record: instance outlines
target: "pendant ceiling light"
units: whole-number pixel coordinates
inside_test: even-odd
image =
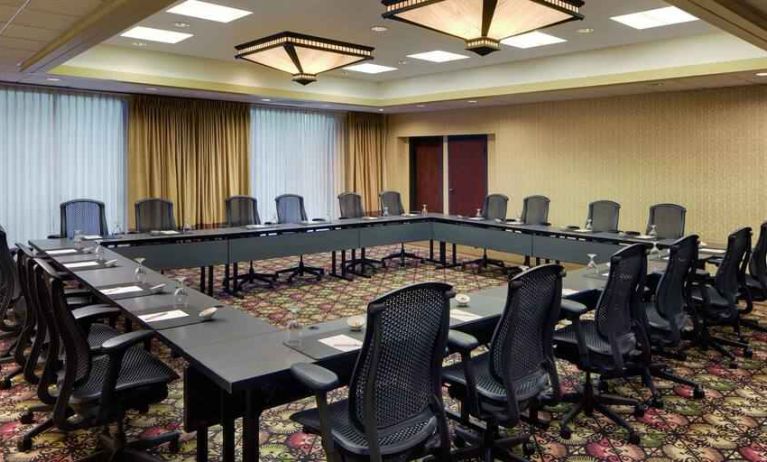
[[[584,19],[578,10],[584,3],[580,0],[381,0],[386,7],[383,17],[412,24],[466,40],[466,49],[483,56],[500,49],[500,41],[509,37],[574,20]]]
[[[284,32],[236,46],[237,54],[235,58],[249,61],[292,74],[294,81],[304,85],[314,82],[317,74],[371,59],[374,48],[360,45],[290,32]]]

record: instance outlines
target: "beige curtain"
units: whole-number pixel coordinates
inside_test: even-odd
[[[225,199],[234,194],[249,194],[249,105],[230,102],[139,96],[131,99],[129,115],[128,175],[129,219],[131,228],[135,225],[133,204],[141,198],[160,197],[174,201],[177,224],[211,226],[225,221]]]
[[[384,168],[386,133],[386,120],[385,115],[350,112],[347,117],[347,139],[344,163],[344,183],[346,190],[356,192],[362,195],[364,207],[368,211],[379,210],[378,193],[383,190],[385,172]]]

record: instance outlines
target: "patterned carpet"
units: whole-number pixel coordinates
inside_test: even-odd
[[[531,459],[537,461],[577,461],[608,460],[613,462],[654,461],[662,460],[712,462],[730,460],[767,461],[767,335],[747,331],[755,354],[751,360],[740,358],[740,369],[727,369],[716,352],[692,350],[685,364],[671,361],[678,373],[703,383],[707,392],[705,400],[693,400],[689,389],[658,380],[656,384],[663,391],[664,409],[650,409],[641,420],[630,417],[631,409],[618,409],[636,428],[643,439],[640,446],[625,444],[624,432],[605,419],[581,417],[574,426],[571,440],[559,438],[556,422],[546,431],[535,430],[536,453]],[[329,277],[318,283],[308,282],[280,286],[277,290],[249,288],[237,299],[219,291],[216,297],[281,327],[288,321],[290,308],[298,308],[304,325],[362,313],[368,301],[390,290],[421,281],[438,280],[453,284],[460,293],[503,284],[501,272],[477,273],[471,270],[437,270],[432,264],[414,264],[380,271],[372,279],[358,278],[352,283]],[[34,389],[17,379],[11,389],[0,391],[0,462],[72,461],[89,454],[94,448],[95,432],[76,432],[68,434],[50,431],[35,439],[33,452],[20,453],[15,449],[18,438],[32,426],[18,423],[18,414],[36,402]],[[300,427],[289,420],[290,414],[313,404],[313,400],[305,400],[265,412],[259,435],[263,461],[317,461],[325,459],[318,439],[302,433]],[[151,408],[146,415],[131,415],[128,429],[132,436],[150,435],[178,427],[183,411],[182,384],[178,381],[172,385],[169,399]],[[168,461],[194,461],[194,435],[185,434],[179,454],[170,454],[165,447],[157,455]],[[558,365],[565,391],[572,389],[581,377],[573,366],[560,361]],[[636,381],[617,383],[612,391],[629,396],[648,395]],[[257,269],[263,271],[292,266],[296,259],[278,259],[259,263]],[[156,352],[175,368],[181,369],[184,360],[170,358],[165,347],[155,345]],[[212,429],[211,460],[217,460],[220,449],[220,433]],[[329,266],[329,255],[307,257],[307,264]],[[545,413],[557,420],[569,405],[563,404]],[[196,271],[178,271],[196,281]],[[216,274],[219,289],[223,272],[220,268]],[[758,305],[757,310],[767,313],[767,305]],[[375,249],[378,256],[391,249]],[[46,417],[39,413],[37,421]]]

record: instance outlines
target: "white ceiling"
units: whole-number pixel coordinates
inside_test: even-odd
[[[662,0],[586,0],[582,11],[587,19],[549,28],[545,31],[569,41],[564,43],[524,50],[505,46],[501,51],[482,57],[464,51],[461,40],[402,23],[381,19],[383,6],[379,0],[213,0],[217,3],[253,11],[253,14],[228,24],[223,24],[161,12],[149,17],[139,24],[146,26],[175,30],[174,23],[180,21],[190,25],[184,32],[193,33],[194,37],[175,45],[146,42],[146,49],[232,62],[235,45],[286,30],[331,38],[375,47],[375,63],[399,68],[399,70],[376,75],[369,75],[338,70],[330,73],[347,77],[383,81],[497,64],[622,45],[709,33],[717,29],[701,21],[654,29],[639,31],[610,20],[612,16],[667,6]],[[408,59],[406,55],[437,49],[465,54],[472,58],[450,63],[437,64]],[[136,40],[115,36],[106,43],[133,48]],[[390,30],[379,34],[370,30],[372,25],[386,25]],[[584,35],[576,31],[581,28],[594,28],[594,33]]]
[[[17,68],[17,64],[33,55],[49,43],[71,28],[76,22],[99,6],[105,0],[0,0],[0,52],[0,72],[14,72]],[[11,18],[15,18],[11,23],[7,24]]]

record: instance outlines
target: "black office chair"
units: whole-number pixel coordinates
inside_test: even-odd
[[[678,239],[684,236],[686,209],[681,206],[676,204],[665,203],[651,206],[650,209],[646,233],[650,235],[654,227],[657,239]]]
[[[21,328],[22,323],[23,309],[18,304],[21,298],[21,294],[15,267],[16,263],[7,242],[7,235],[4,228],[0,225],[0,339],[4,339],[17,336]],[[4,354],[0,356],[0,364],[6,355]]]
[[[506,220],[508,200],[508,196],[501,194],[490,194],[484,199],[481,211],[482,218],[489,220]],[[477,259],[461,263],[463,268],[467,265],[477,264],[482,269],[486,268],[490,265],[496,266],[501,268],[505,268],[505,262],[501,260],[488,258],[487,249],[484,247],[482,257]]]
[[[531,435],[525,433],[507,438],[501,438],[498,427],[512,428],[518,425],[525,410],[533,423],[541,424],[537,419],[537,412],[543,402],[557,401],[561,392],[553,352],[552,334],[559,318],[564,271],[561,266],[552,264],[537,267],[518,274],[510,280],[504,312],[496,327],[488,351],[472,357],[471,353],[481,344],[471,335],[451,330],[448,342],[450,350],[461,353],[461,362],[444,368],[443,375],[451,397],[461,400],[461,415],[448,412],[449,416],[461,423],[456,429],[456,443],[461,449],[453,454],[455,458],[478,457],[485,461],[492,462],[496,457],[502,460],[521,460],[509,451],[511,446],[522,444],[526,455],[534,453],[534,445],[530,442]],[[485,422],[485,428],[473,423],[472,417]],[[462,448],[469,441],[474,447]]]
[[[362,202],[362,196],[353,192],[344,192],[338,196],[340,211],[340,219],[348,219],[361,218],[366,215]],[[374,272],[382,262],[378,260],[366,258],[366,248],[360,248],[360,258],[356,258],[356,249],[352,249],[351,259],[345,264],[353,274],[364,276],[368,276],[365,271],[368,268]]]
[[[627,430],[629,443],[638,444],[639,436],[631,425],[608,405],[635,406],[635,415],[642,415],[645,407],[639,400],[595,392],[592,382],[592,374],[597,373],[603,378],[625,377],[635,370],[640,369],[647,385],[655,392],[649,372],[649,348],[643,323],[637,318],[646,274],[646,247],[640,243],[623,248],[610,258],[610,270],[606,285],[596,303],[594,320],[584,320],[580,318],[587,310],[563,305],[563,312],[572,323],[554,332],[555,355],[575,364],[586,374],[581,392],[564,396],[563,400],[576,402],[561,421],[560,435],[566,439],[571,437],[570,423],[582,412],[589,416],[596,411]]]
[[[378,194],[382,213],[388,213],[389,216],[400,216],[406,213],[403,206],[400,193],[396,191],[384,191]],[[406,251],[404,242],[402,243],[399,251],[386,256],[380,260],[385,268],[387,260],[400,259],[400,266],[405,266],[405,259],[415,259],[422,263],[425,260],[414,253]]]
[[[746,302],[746,307],[740,311],[741,315],[741,324],[750,329],[762,332],[767,332],[767,327],[761,325],[757,319],[744,317],[750,314],[754,311],[754,300],[764,301],[767,300],[767,221],[761,224],[759,236],[756,245],[754,246],[748,266],[748,272],[744,277],[745,284],[741,287],[742,295]]]
[[[357,461],[410,460],[435,452],[441,460],[450,460],[450,442],[441,391],[441,374],[448,336],[450,299],[454,294],[451,286],[443,283],[422,283],[396,290],[369,303],[365,337],[350,381],[348,398],[328,404],[327,393],[341,385],[336,374],[317,365],[302,363],[294,365],[291,370],[295,378],[316,395],[317,408],[298,412],[290,418],[302,425],[307,432],[322,435],[322,442],[329,461]]]
[[[647,331],[652,345],[658,354],[683,360],[684,356],[675,351],[681,344],[685,327],[691,324],[691,320],[687,312],[690,306],[690,287],[694,279],[698,252],[698,235],[690,235],[675,241],[669,248],[668,264],[649,300],[643,302],[643,308],[646,315]],[[653,376],[685,385],[693,389],[693,396],[697,399],[705,397],[701,384],[675,374],[666,363],[655,362],[650,365],[650,371]]]
[[[547,197],[540,195],[534,195],[524,198],[522,211],[520,217],[522,223],[526,225],[542,225],[549,226],[548,218],[550,201]],[[530,264],[530,256],[526,254],[524,264],[529,267]],[[536,257],[536,264],[540,264],[540,258]]]
[[[141,199],[135,203],[135,214],[136,230],[141,233],[157,230],[177,230],[175,217],[173,208],[174,208],[173,202],[164,199],[156,198]]]
[[[45,282],[50,299],[54,322],[49,336],[57,339],[63,361],[61,372],[56,380],[57,395],[53,411],[53,424],[64,432],[100,427],[104,430],[99,434],[98,452],[84,460],[126,460],[159,461],[143,451],[165,443],[171,443],[171,451],[178,451],[179,432],[172,432],[136,441],[126,441],[124,422],[127,410],[135,410],[145,413],[150,405],[163,401],[168,396],[168,383],[177,378],[175,372],[141,347],[155,334],[151,331],[139,330],[113,337],[102,344],[98,355],[93,355],[85,333],[66,303],[63,282],[57,276],[56,271],[39,258],[36,262],[47,272]],[[109,429],[112,424],[116,424],[116,430]]]
[[[105,237],[109,235],[105,212],[105,206],[103,202],[89,199],[75,199],[60,204],[60,237],[71,238],[74,236],[76,230],[80,230],[83,234],[98,235]]]
[[[620,205],[616,202],[608,200],[598,200],[590,203],[588,208],[587,227],[590,222],[592,232],[618,232],[619,228],[619,221]]]
[[[227,227],[243,227],[249,225],[262,224],[258,213],[257,200],[253,197],[241,195],[235,195],[226,199],[226,205]],[[273,288],[277,275],[273,274],[259,273],[255,271],[254,264],[251,260],[249,270],[246,274],[238,275],[239,263],[235,262],[232,266],[232,274],[230,277],[228,266],[224,282],[227,287],[231,282],[234,286],[232,290],[237,291],[240,287],[240,280],[246,280],[251,283],[255,281],[260,281]]]
[[[278,220],[278,224],[297,224],[308,221],[307,214],[304,205],[304,200],[302,196],[294,194],[284,194],[275,198]],[[301,255],[298,266],[277,271],[276,275],[286,274],[290,274],[287,281],[290,282],[297,276],[303,276],[307,274],[313,275],[319,281],[324,276],[325,272],[323,268],[305,265],[303,255]]]
[[[737,368],[736,356],[725,347],[742,348],[744,357],[748,358],[752,357],[752,351],[749,347],[746,339],[742,336],[740,326],[740,312],[738,308],[738,300],[741,288],[745,285],[745,273],[749,260],[751,249],[751,228],[745,227],[735,231],[729,236],[726,252],[713,277],[708,276],[693,287],[692,294],[693,305],[700,320],[698,332],[695,338],[695,345],[705,348],[713,348],[724,356],[730,359],[730,367]],[[708,329],[712,326],[728,326],[732,327],[739,340],[737,341],[712,335]]]

